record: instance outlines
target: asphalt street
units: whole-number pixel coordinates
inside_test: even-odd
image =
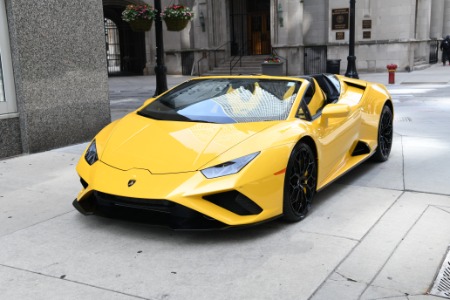
[[[396,74],[396,84],[388,86],[395,104],[394,141],[390,160],[381,164],[366,162],[319,193],[307,218],[300,223],[292,224],[275,221],[240,230],[203,232],[181,232],[129,221],[81,215],[71,205],[81,187],[74,168],[87,143],[80,144],[41,153],[0,160],[0,299],[256,299],[388,299],[401,300],[444,299],[431,289],[449,251],[450,239],[450,142],[448,138],[450,134],[450,68],[437,64],[425,70]],[[154,94],[155,76],[110,78],[111,115],[114,120],[133,110]],[[387,84],[387,73],[360,74],[360,78]],[[190,78],[181,76],[168,76],[168,85],[172,86]]]

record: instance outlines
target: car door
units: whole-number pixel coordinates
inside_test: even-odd
[[[343,85],[340,99],[335,103],[327,104],[324,94],[315,81],[316,87],[315,95],[308,104],[308,110],[311,106],[312,116],[312,125],[315,132],[318,151],[319,168],[318,181],[317,187],[319,188],[331,181],[348,168],[348,163],[351,158],[351,152],[359,138],[361,119],[361,106],[362,90],[354,86]],[[313,110],[324,102],[319,110]],[[320,103],[313,103],[318,101]]]

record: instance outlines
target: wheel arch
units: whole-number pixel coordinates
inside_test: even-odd
[[[284,180],[283,195],[283,220],[290,222],[297,222],[303,219],[309,211],[314,195],[317,190],[317,175],[318,171],[317,166],[317,148],[313,138],[310,136],[302,136],[294,146],[290,156],[286,170],[286,175]],[[300,167],[294,168],[295,162],[307,168]],[[302,164],[305,157],[304,152],[308,153],[306,158],[307,160],[305,164]],[[311,160],[315,160],[315,166],[312,167]],[[298,157],[295,151],[297,149]],[[291,199],[297,199],[294,201]]]
[[[301,143],[305,143],[306,144],[310,147],[314,154],[316,160],[317,162],[318,156],[316,144],[312,137],[310,136],[304,136],[299,140],[297,144]]]
[[[387,99],[384,104],[385,105],[387,105],[390,109],[393,114],[394,114],[394,110],[393,103],[391,99]]]

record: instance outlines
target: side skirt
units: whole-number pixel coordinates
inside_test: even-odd
[[[358,166],[366,161],[371,158],[371,157],[375,152],[375,148],[373,152],[367,155],[360,160],[350,166],[345,170],[337,176],[319,188],[316,189],[316,192],[318,192],[325,188],[329,185],[348,173],[349,172]]]

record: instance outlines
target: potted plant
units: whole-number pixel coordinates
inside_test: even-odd
[[[150,30],[154,19],[156,15],[157,11],[150,5],[145,4],[143,5],[127,5],[125,10],[122,13],[122,20],[123,20],[129,23],[133,31],[142,32]]]
[[[262,67],[262,74],[267,75],[278,76],[282,76],[283,74],[283,63],[277,55],[273,54],[272,55],[266,58],[261,65]]]
[[[161,14],[161,18],[165,21],[168,31],[181,31],[186,27],[190,20],[193,20],[194,14],[190,8],[185,6],[181,5],[174,4],[165,8]]]

